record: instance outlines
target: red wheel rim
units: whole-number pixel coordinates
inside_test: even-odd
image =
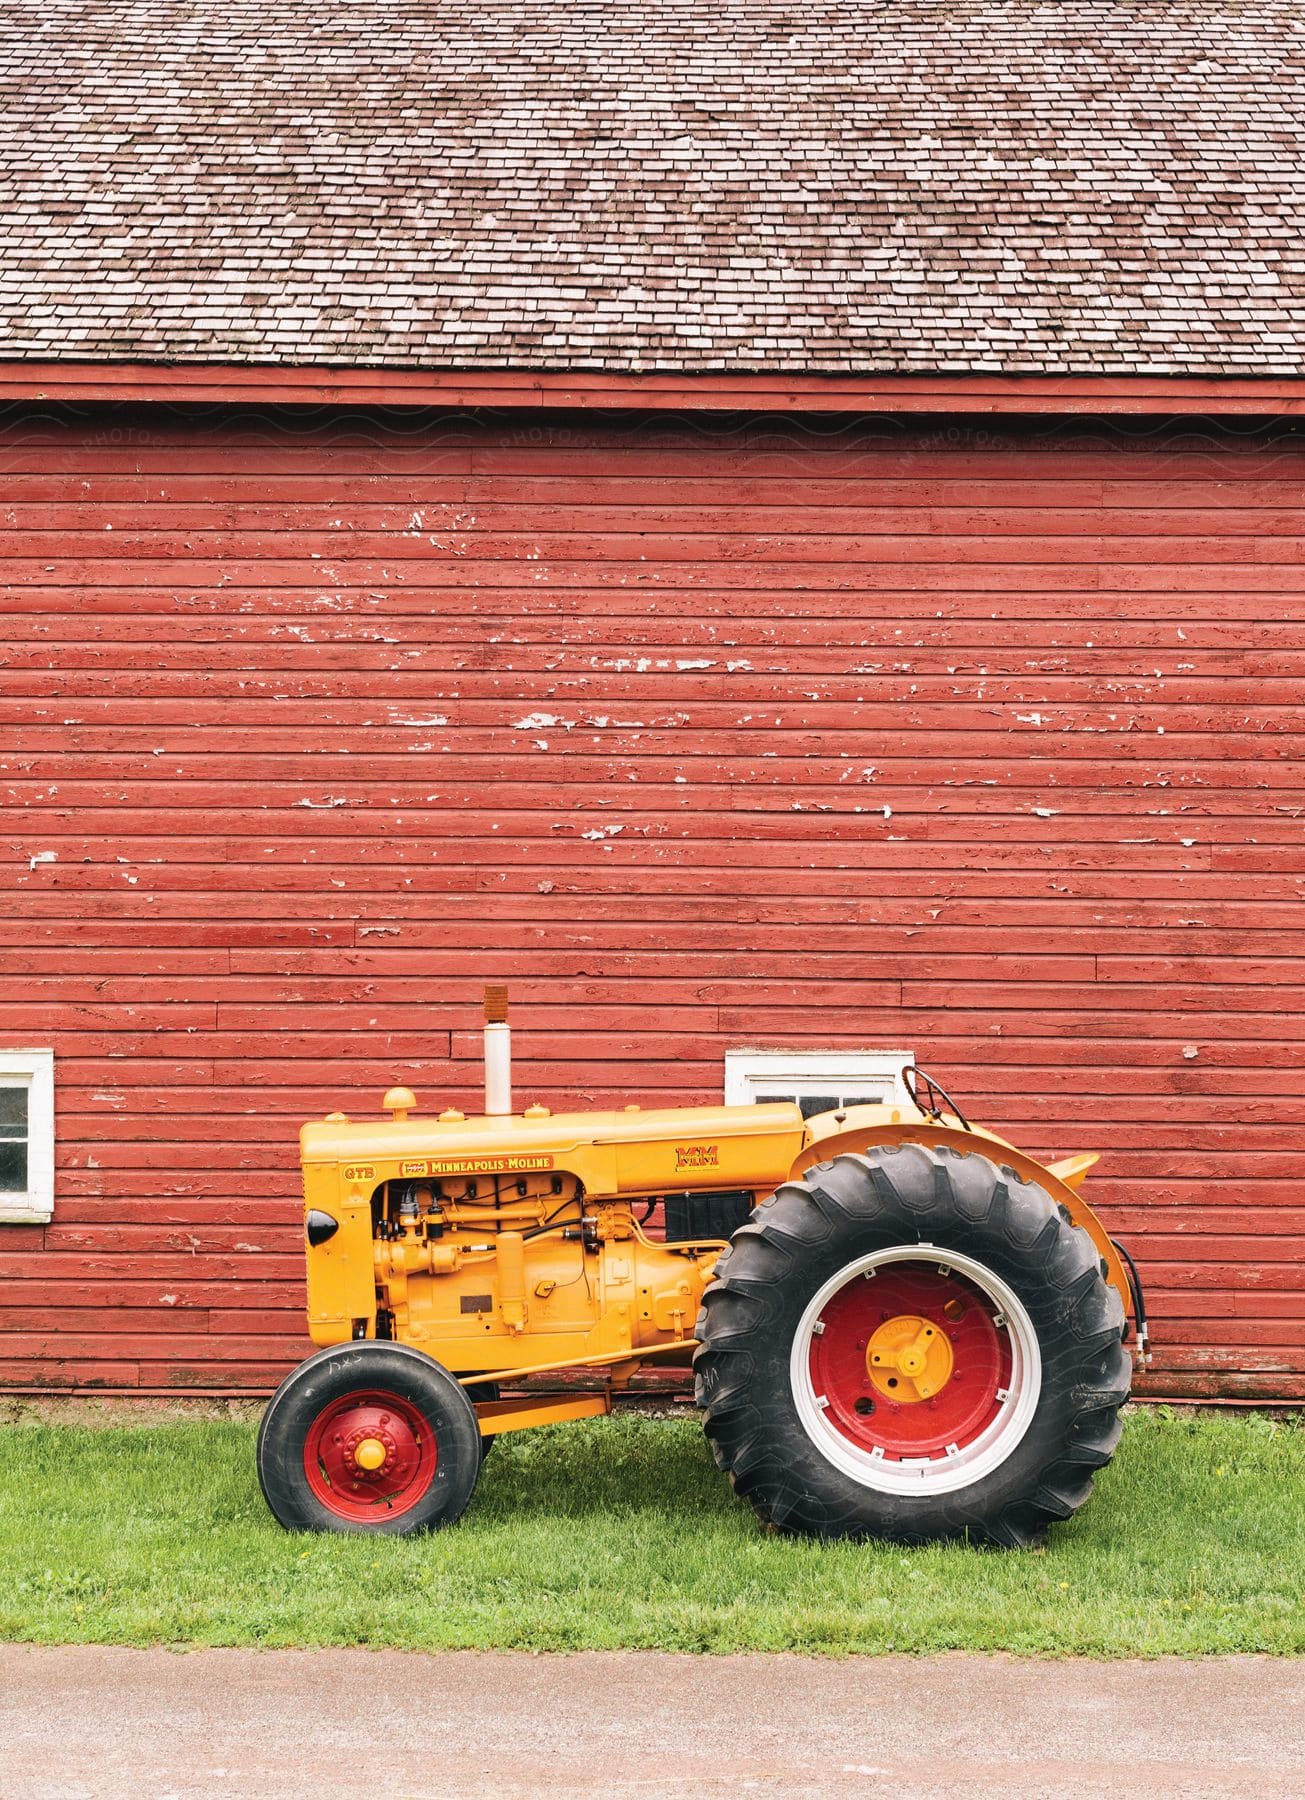
[[[828,1423],[859,1450],[892,1461],[946,1458],[982,1438],[1000,1415],[1011,1383],[1012,1357],[1009,1335],[992,1300],[978,1285],[954,1270],[945,1272],[934,1262],[898,1261],[879,1268],[873,1279],[852,1278],[826,1302],[809,1344],[810,1381]],[[936,1390],[917,1398],[914,1382],[900,1375],[891,1361],[872,1367],[875,1343],[924,1342],[927,1336],[938,1370],[951,1363]]]
[[[321,1503],[342,1518],[364,1521],[409,1510],[427,1493],[434,1479],[438,1455],[434,1433],[420,1409],[399,1395],[373,1390],[359,1390],[329,1403],[312,1423],[304,1444],[304,1468],[310,1490]]]

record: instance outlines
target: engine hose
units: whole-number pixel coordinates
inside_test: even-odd
[[[1136,1329],[1137,1348],[1140,1361],[1145,1365],[1148,1354],[1149,1333],[1144,1293],[1140,1275],[1133,1257],[1124,1244],[1113,1237],[1111,1242],[1125,1264],[1132,1298]]]

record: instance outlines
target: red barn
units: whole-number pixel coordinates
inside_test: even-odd
[[[392,1079],[411,1081],[426,1108],[477,1094],[479,986],[512,982],[520,1093],[556,1104],[720,1098],[729,1051],[784,1050],[779,1062],[730,1064],[739,1094],[865,1092],[913,1051],[974,1114],[1040,1154],[1103,1150],[1092,1198],[1144,1266],[1159,1339],[1151,1392],[1278,1401],[1305,1396],[1305,1212],[1298,1191],[1305,726],[1302,176],[1294,9],[1267,0],[1229,15],[1138,0],[780,5],[776,0],[443,7],[19,0],[0,26],[8,124],[0,162],[0,527],[7,626],[0,682],[0,1383],[12,1388],[264,1392],[303,1351],[295,1130],[306,1115],[371,1109]]]

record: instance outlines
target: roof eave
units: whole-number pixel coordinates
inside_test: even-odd
[[[1085,415],[1160,414],[1277,416],[1305,412],[1305,380],[1285,375],[1100,375],[939,372],[932,374],[791,373],[778,370],[663,372],[508,369],[412,369],[273,364],[0,360],[0,401],[326,404],[460,408],[632,409],[791,412],[1036,414]]]

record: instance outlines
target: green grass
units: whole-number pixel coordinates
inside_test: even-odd
[[[253,1475],[253,1426],[232,1420],[98,1429],[36,1423],[0,1427],[0,1638],[47,1643],[390,1646],[412,1648],[783,1650],[829,1653],[963,1649],[1102,1656],[1305,1650],[1305,1428],[1256,1417],[1185,1417],[1134,1411],[1117,1458],[1081,1515],[1054,1531],[1046,1551],[1017,1553],[818,1544],[766,1535],[715,1470],[696,1421],[631,1416],[531,1431],[500,1441],[463,1523],[433,1538],[401,1540],[285,1535],[267,1515]]]

